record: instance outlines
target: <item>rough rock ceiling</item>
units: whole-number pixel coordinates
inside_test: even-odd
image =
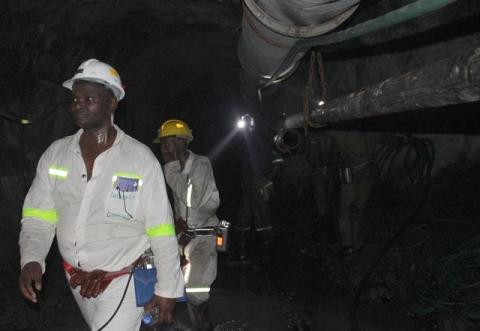
[[[241,14],[241,5],[239,1],[104,1],[6,1],[1,16],[0,30],[4,49],[0,56],[2,83],[2,115],[16,121],[26,117],[33,123],[55,112],[50,105],[40,101],[40,105],[29,101],[40,99],[37,95],[47,90],[54,94],[63,94],[60,83],[71,75],[81,61],[90,57],[96,57],[111,63],[119,70],[126,85],[128,98],[122,108],[136,108],[135,113],[119,113],[119,119],[129,123],[126,128],[130,131],[139,130],[137,136],[146,142],[155,131],[159,122],[171,113],[188,119],[193,105],[198,105],[198,101],[189,103],[184,100],[202,99],[206,108],[217,100],[210,90],[219,85],[235,84],[238,67],[236,57],[236,42]],[[54,99],[64,106],[66,102],[57,95]]]
[[[224,35],[216,39],[219,44],[219,49],[223,46],[221,42],[228,39],[234,44],[234,35],[240,19],[240,6],[239,2],[225,1],[127,1],[104,0],[102,1],[6,1],[1,16],[1,34],[6,52],[0,58],[3,63],[2,68],[7,71],[11,84],[35,76],[56,81],[66,76],[85,56],[92,55],[106,58],[110,61],[128,63],[128,56],[134,56],[145,47],[160,46],[146,44],[153,39],[163,45],[170,45],[176,41],[181,47],[178,51],[189,48],[189,43],[197,33],[207,30],[204,39],[208,40],[208,29]],[[174,54],[166,54],[178,61],[183,57],[173,57]]]
[[[119,114],[119,119],[143,141],[147,141],[161,120],[174,114],[187,119],[193,118],[201,125],[212,125],[229,120],[239,103],[237,42],[241,27],[242,5],[240,0],[136,0],[122,1],[116,0],[22,1],[4,0],[0,21],[0,32],[3,42],[0,58],[2,79],[1,86],[2,115],[15,120],[25,117],[34,121],[47,117],[55,111],[51,101],[61,109],[65,104],[59,84],[70,75],[82,60],[89,57],[98,57],[115,65],[121,73],[127,88],[128,97],[122,108],[130,109],[127,113]],[[475,0],[464,0],[429,16],[398,27],[380,31],[349,42],[322,48],[327,62],[327,78],[332,94],[351,91],[380,77],[388,77],[391,67],[401,70],[428,60],[430,55],[417,55],[416,49],[429,44],[440,44],[465,35],[478,33],[478,15],[480,5]],[[340,29],[366,20],[413,1],[405,0],[393,5],[387,0],[362,1],[356,13]],[[382,60],[383,70],[371,70],[373,56],[392,52],[405,53],[396,63]],[[301,67],[296,79],[292,78],[292,84],[302,87],[305,80],[305,67]],[[298,100],[293,97],[291,110],[299,111]],[[276,110],[278,105],[265,105]],[[206,117],[216,118],[207,122]]]

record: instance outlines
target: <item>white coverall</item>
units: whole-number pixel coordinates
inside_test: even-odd
[[[56,141],[44,152],[37,167],[37,173],[24,202],[21,233],[19,241],[22,267],[28,262],[37,261],[45,272],[45,260],[55,234],[60,252],[64,260],[74,267],[87,271],[98,269],[109,271],[117,271],[132,264],[145,250],[151,247],[157,268],[157,281],[154,292],[160,296],[170,298],[181,297],[184,289],[184,280],[180,269],[178,247],[173,224],[173,218],[167,195],[162,169],[154,154],[144,145],[126,134],[116,126],[117,135],[113,145],[96,158],[91,177],[87,182],[86,168],[79,146],[79,140],[83,130],[79,130],[76,134]],[[103,293],[96,298],[82,299],[79,294],[79,287],[72,291],[85,319],[92,330],[97,330],[109,319],[120,301],[129,276],[124,275],[113,280]],[[133,280],[117,315],[104,330],[126,331],[139,330],[143,307],[136,307]]]
[[[207,157],[197,155],[189,151],[189,155],[182,171],[179,160],[167,163],[163,166],[166,180],[172,191],[174,200],[175,215],[187,221],[189,227],[194,228],[214,226],[218,225],[219,221],[216,215],[216,211],[220,203],[219,193],[215,181],[210,161]],[[184,253],[189,263],[184,269],[185,279],[187,289],[208,289],[214,281],[217,273],[217,255],[214,236],[197,236],[186,245]],[[198,305],[208,300],[209,296],[208,290],[195,293],[188,293],[188,299],[194,305]],[[190,206],[187,213],[187,199]],[[191,184],[190,195],[188,188]]]
[[[335,138],[345,168],[350,168],[352,176],[351,184],[342,183],[341,187],[338,216],[340,240],[343,246],[348,247],[356,251],[362,248],[364,244],[365,231],[367,223],[364,218],[367,205],[374,183],[373,166],[377,146],[376,141],[379,134],[359,131],[333,131],[328,131],[329,135]]]

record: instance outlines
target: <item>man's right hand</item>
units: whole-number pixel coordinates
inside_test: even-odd
[[[29,262],[22,268],[21,273],[19,279],[19,284],[20,290],[23,296],[27,299],[37,304],[38,300],[35,290],[40,291],[42,288],[42,270],[41,265],[37,262]]]
[[[151,300],[146,304],[144,308],[145,312],[151,311],[156,307],[158,307],[159,313],[159,317],[158,324],[166,323],[164,324],[170,324],[174,322],[173,317],[173,311],[176,304],[175,298],[167,298],[161,297],[155,294],[154,294]]]

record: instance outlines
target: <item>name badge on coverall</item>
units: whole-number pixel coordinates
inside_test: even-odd
[[[141,177],[135,174],[115,173],[112,178],[112,187],[109,196],[107,197],[106,210],[106,215],[108,219],[127,220],[133,220],[138,201],[137,196],[142,185],[142,181]]]

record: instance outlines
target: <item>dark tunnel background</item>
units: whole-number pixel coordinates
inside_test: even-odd
[[[276,195],[271,205],[275,234],[273,252],[267,263],[237,263],[235,256],[239,237],[233,231],[230,251],[220,256],[220,270],[212,296],[215,304],[212,313],[219,330],[229,330],[228,324],[241,330],[352,330],[357,323],[365,330],[479,330],[480,258],[479,200],[480,130],[479,101],[475,101],[330,123],[324,128],[295,129],[299,146],[279,151],[286,162],[275,180]],[[99,58],[118,69],[126,89],[126,98],[120,102],[114,121],[126,132],[159,153],[152,141],[162,121],[173,117],[189,122],[195,138],[190,149],[211,158],[222,202],[217,215],[236,225],[240,212],[242,169],[247,153],[242,133],[232,136],[238,116],[250,112],[257,123],[256,131],[270,148],[279,125],[287,116],[302,112],[304,91],[308,76],[310,52],[303,57],[295,73],[264,98],[261,104],[243,94],[237,49],[242,27],[242,2],[237,0],[131,1],[104,0],[100,1],[76,0],[39,2],[6,0],[0,15],[0,126],[0,201],[1,229],[0,330],[86,330],[61,272],[60,258],[54,247],[49,257],[42,306],[33,306],[22,300],[16,284],[19,272],[18,243],[22,202],[34,176],[38,158],[50,143],[77,130],[67,111],[70,95],[61,85],[86,58]],[[329,100],[340,99],[359,90],[435,62],[480,47],[480,3],[475,0],[461,0],[423,17],[337,44],[313,48],[322,54]],[[365,243],[361,251],[351,256],[345,255],[338,239],[338,230],[332,229],[338,217],[339,186],[332,188],[328,215],[322,218],[316,195],[316,182],[308,146],[326,131],[340,141],[343,133],[355,141],[358,133],[375,136],[376,151],[375,162],[381,166],[365,214]],[[335,31],[348,28],[414,1],[363,0],[353,15]],[[264,248],[253,235],[253,256]],[[409,165],[405,153],[413,156],[416,163]],[[319,80],[313,83],[318,96]],[[478,98],[480,86],[473,88]]]

